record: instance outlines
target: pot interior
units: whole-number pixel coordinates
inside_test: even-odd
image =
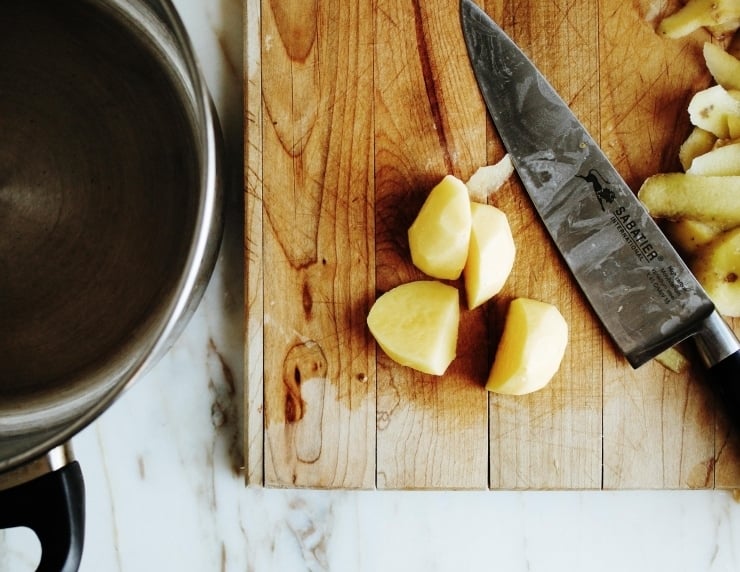
[[[147,350],[171,303],[193,239],[200,179],[194,129],[179,80],[146,36],[100,3],[76,0],[26,0],[5,4],[0,22],[0,267],[0,430],[13,431],[13,416],[27,420],[25,413],[36,412],[40,428],[56,421],[54,416],[69,417],[107,384],[120,383],[138,352]]]

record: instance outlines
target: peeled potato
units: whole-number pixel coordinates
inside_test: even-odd
[[[704,248],[701,256],[696,258],[692,268],[697,278],[702,285],[720,313],[726,316],[733,317],[740,317],[740,227],[726,232],[722,234]]]
[[[409,244],[412,260],[415,266],[428,275],[436,278],[453,280],[459,278],[466,262],[471,229],[471,214],[469,193],[465,184],[454,176],[447,175],[433,188],[408,231]]]
[[[526,298],[517,298],[512,301],[508,310],[501,340],[499,344],[486,386],[487,391],[511,395],[521,395],[537,391],[549,383],[560,367],[568,341],[568,327],[566,321],[556,307],[548,303]]]
[[[403,284],[383,294],[376,300],[367,317],[367,323],[370,331],[380,347],[391,359],[400,364],[433,375],[442,375],[455,357],[459,323],[459,296],[456,288],[437,281],[416,281]]]
[[[492,205],[471,203],[472,227],[468,256],[464,271],[464,281],[468,308],[473,310],[500,292],[512,270],[516,251],[511,229],[506,214]]]

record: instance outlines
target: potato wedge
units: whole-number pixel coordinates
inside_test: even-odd
[[[718,138],[713,134],[699,127],[695,127],[679,149],[679,159],[684,170],[690,168],[692,160],[696,157],[712,150]]]
[[[725,316],[734,317],[740,316],[740,228],[735,228],[720,235],[713,241],[704,247],[701,256],[697,257],[692,265],[692,270],[721,314]]]
[[[727,90],[740,90],[740,61],[720,47],[714,44],[708,42],[704,44],[703,53],[707,67],[716,82]]]
[[[702,27],[720,26],[740,18],[740,4],[735,0],[689,0],[680,10],[662,20],[658,27],[659,32],[670,38],[678,38],[688,35]]]
[[[447,175],[431,190],[414,221],[408,230],[408,235],[411,258],[415,266],[428,275],[436,278],[453,280],[460,277],[467,258],[472,221],[469,195],[468,190],[464,183],[452,175]]]
[[[740,175],[740,143],[733,143],[724,146],[720,146],[706,153],[694,158],[689,169],[685,170],[687,174],[713,176],[725,176]]]
[[[516,249],[510,226],[506,214],[492,205],[475,203],[471,203],[472,220],[472,228],[467,262],[463,271],[466,296],[468,306],[471,310],[481,305],[499,293],[511,273],[515,258]]]
[[[502,338],[497,349],[486,387],[488,391],[509,395],[521,395],[537,391],[549,383],[560,367],[568,342],[568,325],[559,310],[551,304],[527,298],[516,298],[511,303],[507,312]]]
[[[455,357],[459,323],[459,291],[452,286],[436,281],[416,281],[403,284],[386,292],[375,301],[367,317],[368,328],[382,350],[397,363],[433,375],[442,375]]]
[[[740,102],[734,92],[728,91],[719,84],[695,93],[688,106],[689,117],[692,124],[712,133],[717,137],[722,139],[730,137],[728,122],[728,116],[740,116]]]
[[[639,191],[638,196],[653,217],[675,220],[692,219],[716,225],[724,230],[740,225],[740,176],[726,176],[720,177],[702,176],[679,173],[656,174],[646,180]]]

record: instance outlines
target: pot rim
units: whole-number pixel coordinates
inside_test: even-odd
[[[121,379],[100,395],[83,413],[72,420],[50,430],[37,433],[43,435],[27,449],[0,459],[0,473],[14,469],[35,459],[67,441],[100,416],[121,394],[144,374],[170,347],[184,327],[187,320],[199,302],[214,268],[223,229],[222,196],[220,185],[220,158],[221,136],[217,115],[186,30],[171,0],[142,0],[146,6],[135,8],[126,0],[114,0],[115,7],[130,20],[139,22],[137,11],[151,11],[151,21],[157,21],[165,27],[157,32],[170,34],[178,54],[169,54],[165,61],[177,68],[177,72],[185,75],[184,87],[192,98],[192,112],[199,128],[193,131],[201,156],[200,189],[191,240],[182,273],[174,288],[163,319],[156,327],[150,341],[138,355],[134,356]],[[167,47],[158,43],[158,48],[167,53]],[[156,33],[152,33],[152,40],[158,40]]]

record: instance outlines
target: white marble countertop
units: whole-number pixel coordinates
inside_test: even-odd
[[[241,145],[242,127],[242,3],[237,0],[175,0],[200,59],[223,124],[234,174],[225,240],[213,280],[200,307],[177,344],[149,374],[126,393],[98,420],[72,441],[85,475],[87,500],[86,540],[81,570],[88,572],[209,571],[448,571],[484,570],[531,571],[732,571],[740,569],[740,506],[728,492],[687,491],[581,492],[524,493],[520,492],[322,492],[247,488],[239,471],[241,452],[243,350]],[[34,570],[40,546],[30,531],[14,530],[0,536],[0,571]]]

